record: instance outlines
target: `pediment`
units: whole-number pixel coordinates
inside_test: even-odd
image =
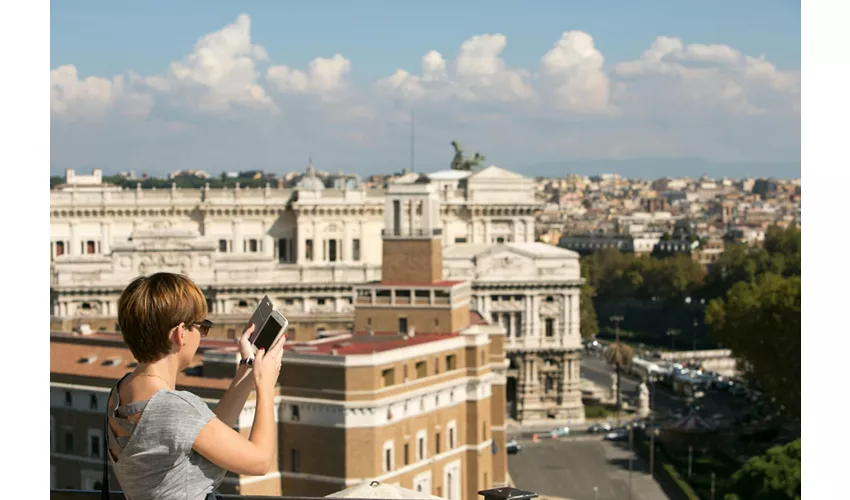
[[[489,166],[473,174],[468,177],[468,182],[476,182],[480,181],[489,182],[491,181],[504,182],[531,181],[529,178],[502,168],[495,166]]]
[[[475,259],[477,274],[482,277],[502,277],[509,278],[531,277],[536,276],[536,266],[533,258],[530,257],[508,248],[503,248],[498,250],[486,252]]]

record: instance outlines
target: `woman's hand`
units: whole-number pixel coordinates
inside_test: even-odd
[[[250,337],[256,326],[252,323],[245,331],[241,337],[239,341],[239,348],[241,359],[248,359],[254,357],[254,346],[250,341]]]
[[[270,347],[267,353],[263,348],[257,351],[255,360],[253,366],[253,373],[256,386],[258,392],[262,390],[273,390],[274,386],[278,379],[282,362],[283,349],[286,339],[283,334],[276,343]]]

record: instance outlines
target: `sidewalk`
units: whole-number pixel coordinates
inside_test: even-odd
[[[547,433],[557,427],[567,426],[571,431],[582,431],[586,430],[592,425],[599,423],[607,422],[613,424],[617,422],[617,417],[612,415],[604,418],[586,419],[584,423],[575,423],[569,420],[550,420],[521,423],[511,419],[506,420],[507,435],[523,433]],[[620,421],[624,423],[632,420],[636,418],[636,414],[622,412],[620,415]]]

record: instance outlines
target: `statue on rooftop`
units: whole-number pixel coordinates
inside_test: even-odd
[[[484,156],[476,152],[473,158],[469,159],[464,157],[463,151],[458,141],[454,140],[450,143],[455,151],[455,155],[451,163],[451,170],[470,171],[474,171],[479,169],[485,160]]]

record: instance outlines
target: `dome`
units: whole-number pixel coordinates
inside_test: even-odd
[[[296,186],[296,189],[319,191],[326,189],[323,180],[317,176],[311,162],[310,162],[307,167],[306,173],[299,181]]]

